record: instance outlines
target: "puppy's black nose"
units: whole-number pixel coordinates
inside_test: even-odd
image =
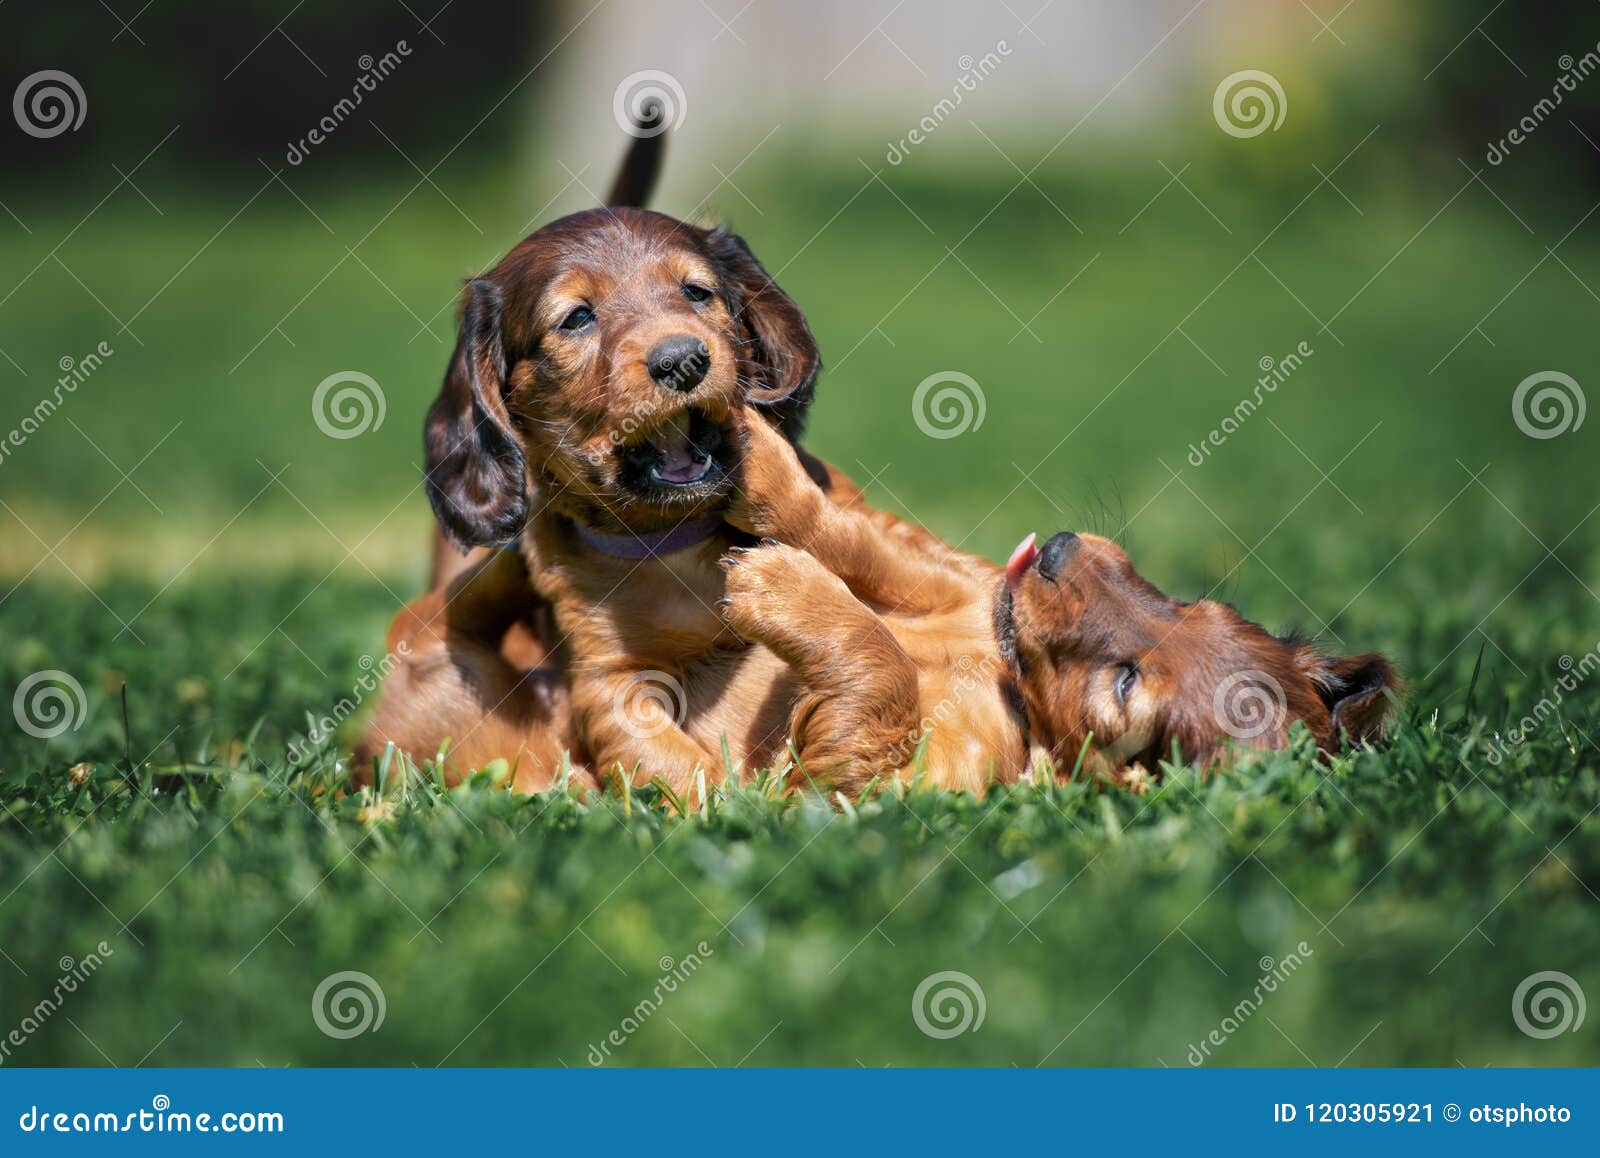
[[[1053,535],[1041,548],[1037,565],[1038,572],[1044,579],[1054,582],[1063,566],[1076,550],[1079,544],[1078,537],[1075,533],[1068,531]]]
[[[655,382],[665,388],[681,392],[691,391],[703,380],[710,366],[710,351],[702,340],[691,335],[681,334],[660,339],[649,352],[646,359],[648,373]]]

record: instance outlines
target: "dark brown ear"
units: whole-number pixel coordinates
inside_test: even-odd
[[[1342,734],[1357,742],[1381,738],[1385,730],[1392,705],[1388,693],[1400,691],[1401,683],[1391,663],[1379,653],[1365,653],[1355,656],[1324,659],[1312,677],[1329,712],[1335,739]]]
[[[728,307],[749,334],[742,372],[747,381],[746,397],[752,404],[772,411],[782,432],[793,441],[799,439],[820,368],[820,352],[804,316],[794,301],[777,286],[740,237],[720,227],[707,235],[706,242],[723,284]]]
[[[459,337],[441,390],[425,421],[426,489],[437,518],[453,540],[463,547],[501,544],[518,535],[527,519],[528,509],[523,456],[505,407],[507,365],[501,330],[501,297],[499,287],[485,278],[469,282],[464,294]]]

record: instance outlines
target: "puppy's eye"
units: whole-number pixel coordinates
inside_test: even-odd
[[[571,311],[559,324],[559,328],[565,331],[577,331],[590,324],[594,319],[594,312],[589,306],[579,306]]]
[[[1114,695],[1119,706],[1125,706],[1128,697],[1132,692],[1139,676],[1138,668],[1132,664],[1121,664],[1115,669],[1113,687]]]
[[[684,283],[680,289],[683,294],[690,302],[700,303],[708,300],[712,295],[712,291],[702,286],[691,283]]]

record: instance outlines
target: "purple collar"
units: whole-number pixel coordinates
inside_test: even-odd
[[[574,526],[581,541],[586,545],[606,555],[631,560],[640,560],[669,554],[689,548],[709,538],[724,524],[720,513],[713,513],[695,521],[681,524],[667,531],[643,533],[627,532],[619,534],[600,531],[575,522]]]

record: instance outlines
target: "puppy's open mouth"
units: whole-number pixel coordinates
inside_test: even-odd
[[[720,489],[730,475],[725,455],[729,444],[725,430],[700,410],[691,408],[684,411],[634,445],[624,448],[621,457],[621,481],[630,489],[643,496],[665,502],[679,502],[707,497]]]

